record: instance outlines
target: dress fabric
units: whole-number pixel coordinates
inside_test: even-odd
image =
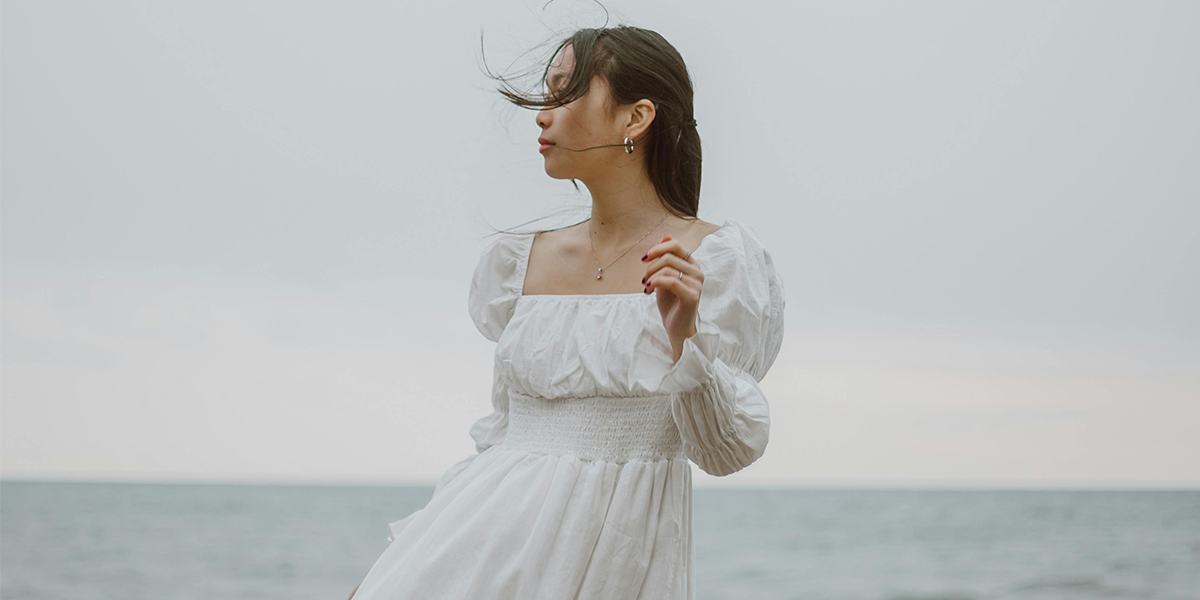
[[[722,477],[747,467],[763,454],[769,438],[768,402],[759,386],[779,352],[784,330],[784,287],[770,254],[752,227],[732,219],[704,238],[692,254],[705,276],[699,304],[697,333],[685,341],[681,358],[673,363],[672,349],[654,294],[522,295],[533,234],[502,234],[483,248],[470,285],[467,310],[479,331],[495,345],[491,410],[469,428],[476,452],[451,466],[438,481],[426,506],[388,525],[390,544],[366,574],[354,597],[358,600],[426,599],[555,600],[693,600],[692,462],[708,473]]]

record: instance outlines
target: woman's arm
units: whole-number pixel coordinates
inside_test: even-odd
[[[725,476],[745,468],[763,455],[769,439],[770,419],[767,399],[754,377],[742,369],[728,365],[721,359],[707,360],[694,343],[688,337],[680,361],[689,361],[682,367],[693,369],[687,375],[696,386],[671,394],[672,413],[682,438],[685,454],[703,470],[712,475]]]
[[[769,438],[770,422],[768,400],[758,384],[776,358],[783,337],[784,289],[771,257],[752,231],[745,230],[744,244],[707,266],[714,267],[718,285],[706,305],[711,308],[702,315],[699,310],[705,275],[694,257],[668,235],[647,253],[649,280],[647,290],[657,291],[664,326],[670,340],[674,363],[659,383],[657,388],[670,393],[672,413],[682,439],[685,454],[708,474],[723,476],[743,469],[763,455]]]

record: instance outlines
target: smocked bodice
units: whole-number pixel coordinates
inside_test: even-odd
[[[681,438],[672,418],[668,396],[617,397],[613,396],[575,397],[568,400],[532,396],[509,390],[509,421],[506,437],[501,443],[504,447],[545,454],[571,455],[584,460],[623,463],[633,460],[650,461],[684,457]]]

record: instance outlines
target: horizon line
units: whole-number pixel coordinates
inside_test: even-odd
[[[848,480],[815,479],[795,482],[763,482],[711,485],[693,484],[693,490],[727,490],[824,491],[1093,491],[1200,491],[1200,482],[1159,482],[1072,480],[1058,482],[1043,480],[983,480],[972,482],[960,480],[895,480],[875,479]],[[372,487],[408,487],[433,488],[438,480],[405,480],[395,481],[373,480],[221,479],[122,479],[47,477],[0,477],[0,485],[10,483],[165,485],[226,486],[240,485],[247,486]]]

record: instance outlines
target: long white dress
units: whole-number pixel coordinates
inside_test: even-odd
[[[421,509],[388,525],[390,543],[360,584],[354,600],[449,599],[528,600],[694,600],[691,460],[707,473],[724,476],[747,467],[764,453],[769,433],[769,407],[759,384],[778,354],[784,331],[784,287],[770,254],[749,226],[731,218],[701,241],[692,255],[706,275],[700,299],[698,333],[686,340],[680,360],[675,362],[654,294],[521,295],[534,234],[502,234],[483,249],[470,286],[468,311],[481,334],[495,342],[492,411],[469,428],[477,452],[450,467],[438,481],[432,499]]]

